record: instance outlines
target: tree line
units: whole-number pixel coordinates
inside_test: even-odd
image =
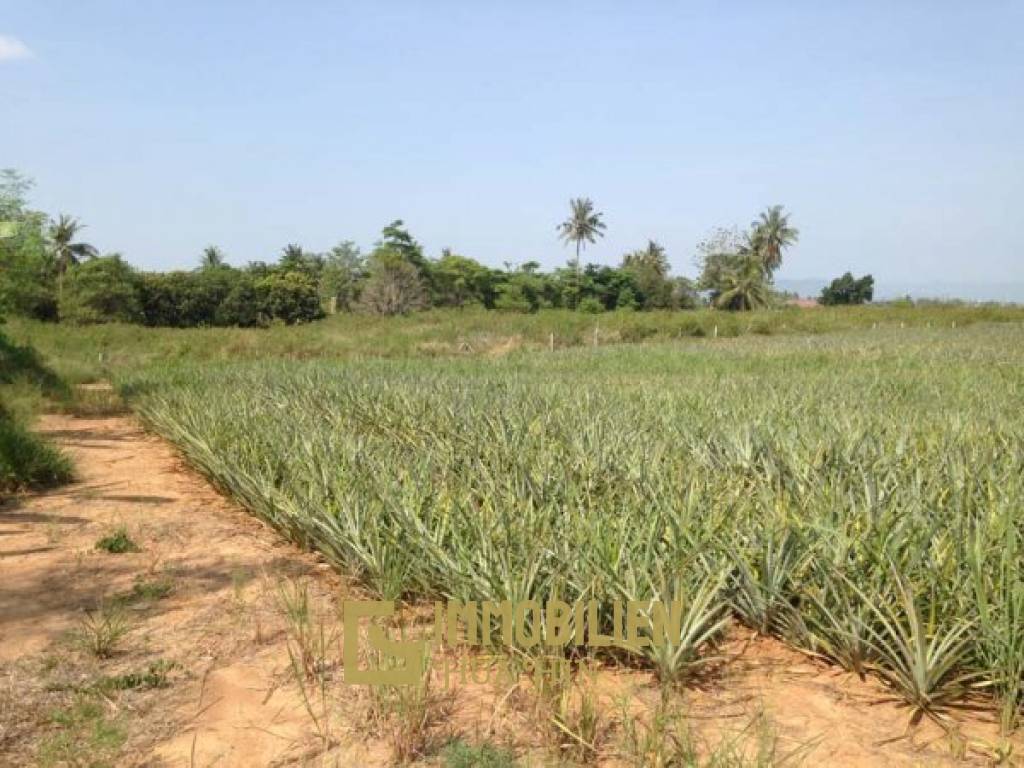
[[[694,308],[706,303],[719,309],[741,311],[769,306],[780,300],[771,280],[787,249],[799,236],[780,205],[767,209],[746,231],[720,230],[698,246],[699,279],[672,276],[666,250],[654,240],[624,255],[617,266],[581,263],[584,249],[606,233],[604,217],[588,198],[571,199],[567,218],[557,226],[557,236],[574,251],[566,266],[545,272],[535,260],[496,269],[446,248],[435,258],[430,258],[400,219],[389,223],[368,254],[348,240],[321,254],[289,243],[274,262],[254,261],[243,267],[231,267],[217,246],[206,247],[194,269],[159,272],[138,271],[117,254],[103,255],[81,239],[82,223],[64,213],[54,220],[26,205],[30,182],[10,169],[0,174],[0,309],[39,319],[86,323],[117,321],[157,326],[260,326],[275,322],[294,323],[315,320],[327,312],[359,311],[383,315],[403,314],[431,307],[482,307],[498,311],[531,312],[554,306],[588,312]]]

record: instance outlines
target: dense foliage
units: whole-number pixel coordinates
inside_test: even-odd
[[[31,187],[31,183],[10,169],[0,171],[0,316],[7,313],[47,320],[56,319],[57,303],[55,290],[56,266],[52,253],[47,247],[46,215],[27,209],[26,196]]]
[[[31,396],[43,394],[59,398],[65,397],[67,393],[63,382],[43,364],[39,357],[31,348],[13,343],[0,331],[0,495],[13,491],[50,485],[65,481],[71,477],[70,461],[57,450],[27,428],[25,414],[18,414],[10,401],[12,392],[27,392]]]
[[[745,234],[701,246],[703,270],[699,283],[672,275],[664,248],[652,240],[643,248],[625,254],[617,266],[580,263],[582,248],[603,236],[606,224],[590,199],[571,199],[569,217],[556,229],[561,238],[576,249],[567,266],[543,273],[535,260],[496,269],[445,248],[436,259],[428,256],[400,219],[384,227],[372,250],[365,256],[355,244],[346,240],[325,253],[310,252],[295,243],[285,246],[275,264],[255,261],[242,268],[231,267],[217,246],[204,248],[197,269],[156,273],[137,271],[116,254],[100,257],[96,249],[78,238],[84,225],[64,213],[55,220],[27,208],[25,196],[32,184],[11,170],[0,179],[0,307],[21,316],[86,324],[120,321],[171,327],[226,326],[255,327],[277,321],[290,324],[314,320],[326,313],[353,311],[394,316],[434,307],[478,307],[526,314],[548,308],[567,308],[589,314],[618,310],[692,309],[705,301],[697,289],[705,292],[715,308],[748,310],[766,307],[777,302],[770,278],[797,234],[778,205],[767,210]]]
[[[819,300],[822,305],[855,305],[867,303],[872,300],[874,291],[874,278],[870,275],[866,275],[858,279],[854,278],[850,272],[846,272],[823,289]]]
[[[84,324],[107,322],[139,322],[142,318],[138,276],[132,268],[118,254],[87,261],[74,267],[67,272],[59,302],[59,310],[61,318],[74,323]]]
[[[6,410],[0,401],[0,498],[5,493],[32,488],[39,488],[66,482],[71,476],[71,466],[69,460],[51,445],[32,432],[22,423]]]

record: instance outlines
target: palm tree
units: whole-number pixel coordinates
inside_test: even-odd
[[[770,302],[770,291],[766,282],[761,259],[757,256],[752,255],[741,259],[735,268],[729,269],[722,274],[720,282],[720,290],[714,298],[714,306],[719,309],[738,310],[750,310],[768,306]]]
[[[58,287],[58,302],[62,296],[63,278],[70,266],[78,263],[83,258],[93,258],[99,254],[93,246],[86,243],[73,242],[77,234],[84,226],[76,219],[66,214],[61,214],[56,222],[50,222],[49,235],[52,244],[57,273]]]
[[[777,205],[770,207],[760,214],[759,218],[752,223],[750,240],[752,249],[760,258],[765,272],[769,274],[780,266],[782,258],[782,251],[789,246],[797,242],[799,233],[797,229],[789,225],[789,214],[783,214],[783,206]]]
[[[585,243],[593,243],[597,237],[603,237],[606,226],[602,219],[602,213],[594,211],[593,202],[588,198],[570,199],[570,215],[568,219],[560,224],[557,228],[561,237],[566,243],[575,242],[576,248],[575,268],[578,276],[580,268],[580,251]]]
[[[225,266],[225,261],[223,251],[218,247],[214,245],[208,245],[203,251],[200,260],[201,269],[215,269]]]

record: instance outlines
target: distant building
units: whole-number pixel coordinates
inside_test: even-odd
[[[820,308],[821,306],[817,299],[811,298],[804,298],[796,297],[798,298],[793,298],[786,301],[786,306],[790,306],[808,309]]]

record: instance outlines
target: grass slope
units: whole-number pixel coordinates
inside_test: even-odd
[[[61,380],[41,362],[40,358],[31,348],[14,344],[0,333],[0,494],[31,488],[45,487],[67,481],[71,475],[71,462],[56,449],[27,429],[26,422],[46,398],[67,399],[67,389]]]
[[[977,323],[1024,322],[1024,307],[1001,306],[934,305],[921,307],[879,306],[796,309],[743,313],[702,310],[678,312],[617,312],[591,315],[562,310],[547,310],[527,315],[480,310],[433,310],[403,317],[385,318],[354,314],[340,314],[312,324],[261,329],[213,328],[187,329],[153,328],[119,324],[79,327],[11,319],[8,324],[11,338],[38,349],[55,371],[71,384],[103,379],[120,370],[154,363],[220,361],[280,358],[296,360],[473,356],[481,354],[502,354],[518,348],[541,350],[553,345],[556,349],[622,343],[651,342],[691,338],[728,338],[747,335],[808,335],[860,329],[940,328],[963,327]]]

